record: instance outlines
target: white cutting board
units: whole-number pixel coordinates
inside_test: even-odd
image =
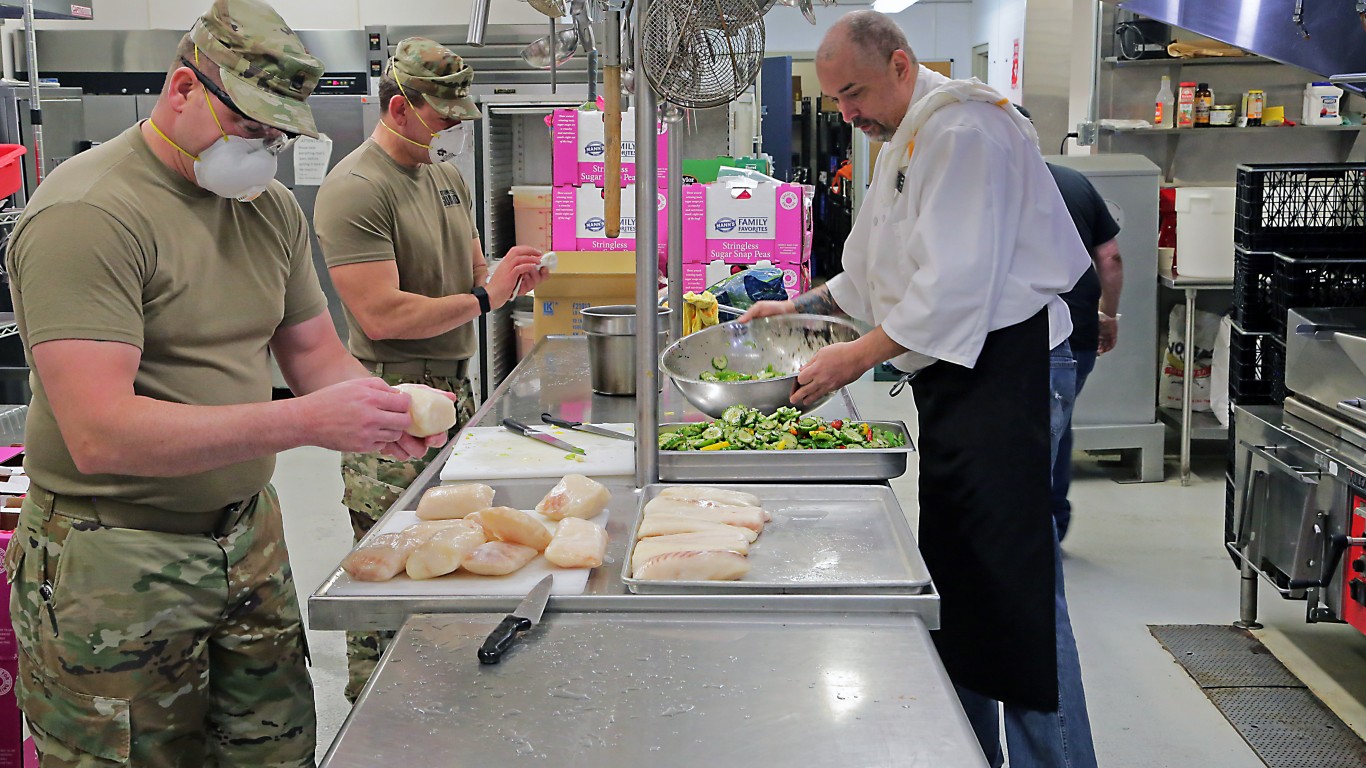
[[[440,475],[442,482],[471,481],[485,482],[500,479],[559,478],[566,474],[579,474],[594,477],[634,475],[635,469],[634,442],[605,437],[543,424],[537,429],[585,450],[586,455],[569,458],[572,454],[558,448],[500,427],[472,427],[460,437]],[[608,423],[600,426],[627,434],[634,434],[634,424]]]
[[[349,595],[374,596],[487,596],[524,595],[547,574],[554,574],[551,595],[581,595],[584,591],[592,568],[562,568],[551,564],[543,555],[539,555],[520,570],[503,576],[482,576],[459,570],[452,574],[425,580],[414,580],[402,573],[387,582],[364,582],[345,577],[349,582],[345,592]],[[398,532],[419,521],[415,511],[400,511],[390,516],[378,533]],[[606,510],[590,521],[605,528],[608,522],[610,510]],[[539,519],[553,532],[556,523],[546,520],[533,510],[528,513]]]

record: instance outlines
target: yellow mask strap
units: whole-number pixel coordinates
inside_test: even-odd
[[[148,124],[153,128],[154,132],[169,144],[190,159],[197,162],[199,159],[198,157],[189,153],[172,140],[156,126],[154,122],[149,117]]]
[[[211,114],[216,125],[220,130],[223,140],[227,140],[228,136],[223,128],[209,97],[208,90],[201,85],[201,89]],[[196,44],[195,49],[195,59],[196,69],[200,68],[199,50]]]
[[[400,133],[392,127],[383,119],[381,119],[380,124],[393,134],[401,139],[419,147],[430,150],[431,146],[430,144],[423,144],[407,137]]]
[[[432,130],[430,127],[420,115],[418,111],[418,107],[407,95],[398,77],[397,70],[394,73],[395,82],[408,104],[412,107],[413,114],[419,121],[429,132],[434,137],[438,135],[438,132]],[[420,146],[429,146],[427,145],[417,144]]]

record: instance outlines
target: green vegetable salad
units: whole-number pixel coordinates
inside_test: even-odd
[[[737,405],[726,409],[718,420],[687,425],[659,435],[659,449],[664,450],[783,450],[806,449],[858,449],[902,447],[906,445],[905,436],[862,422],[823,419],[811,416],[804,416],[795,408],[784,407],[767,416],[757,410]]]
[[[776,370],[772,364],[768,364],[765,369],[756,374],[747,374],[729,370],[729,361],[727,356],[719,356],[712,359],[712,365],[713,371],[703,371],[699,377],[702,381],[717,382],[736,382],[741,381],[764,380],[790,375]]]

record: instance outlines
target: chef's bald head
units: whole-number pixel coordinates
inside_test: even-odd
[[[918,61],[902,30],[888,15],[874,11],[853,11],[839,18],[825,36],[817,52],[817,59],[828,59],[841,53],[845,46],[853,46],[865,55],[876,54],[877,62],[886,62],[896,50],[904,51],[913,68],[918,65]]]

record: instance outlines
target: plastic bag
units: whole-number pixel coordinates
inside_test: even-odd
[[[747,309],[757,302],[765,300],[784,301],[789,298],[783,282],[783,271],[776,267],[767,266],[747,268],[715,283],[706,290],[716,298],[719,303],[740,309]]]
[[[1211,411],[1211,377],[1215,344],[1220,316],[1212,313],[1197,310],[1194,327],[1195,342],[1193,364],[1192,411]],[[1185,305],[1177,305],[1172,308],[1169,318],[1168,342],[1161,366],[1161,379],[1159,391],[1159,405],[1171,408],[1181,408],[1184,370],[1185,334]]]
[[[1228,391],[1232,321],[1228,316],[1223,316],[1219,324],[1213,354],[1213,362],[1210,379],[1210,397],[1213,414],[1222,426],[1229,427],[1231,407]]]

